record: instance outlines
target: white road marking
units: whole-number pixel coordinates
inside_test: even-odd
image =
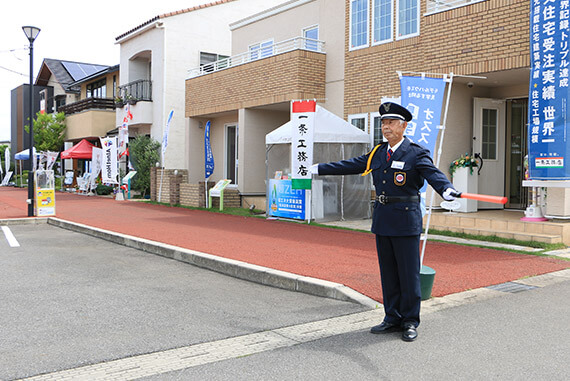
[[[12,247],[20,247],[20,245],[8,226],[2,226],[2,229],[7,240],[11,248]]]

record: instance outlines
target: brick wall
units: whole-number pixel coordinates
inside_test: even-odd
[[[205,196],[204,181],[197,184],[184,183],[180,184],[180,205],[195,207],[206,207],[206,200]],[[227,188],[224,192],[224,207],[241,207],[241,198],[238,190],[234,188]],[[212,203],[214,208],[219,208],[219,197],[212,197]],[[208,182],[208,191],[216,184],[213,182]]]
[[[186,117],[192,117],[210,113],[221,112],[287,101],[294,99],[323,99],[325,95],[325,54],[301,50],[297,50],[276,55],[231,68],[186,80]]]
[[[153,167],[151,170],[151,187],[150,196],[152,201],[158,201],[159,193],[160,193],[161,202],[174,205],[179,203],[179,191],[180,184],[188,182],[188,170],[177,170],[179,175],[174,175],[174,169],[170,169],[164,170],[160,168]],[[160,188],[160,183],[162,180],[162,188]]]
[[[421,0],[420,31],[419,36],[352,51],[345,50],[345,96],[344,111],[345,115],[377,111],[381,96],[400,96],[400,87],[396,70],[418,72],[447,73],[470,75],[521,68],[530,67],[529,36],[529,0],[490,0],[482,2],[427,16],[422,16],[426,9],[426,2]],[[349,0],[346,4],[345,37],[345,46],[349,47]]]

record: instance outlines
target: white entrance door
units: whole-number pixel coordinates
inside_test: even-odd
[[[500,196],[504,196],[505,180],[505,100],[481,98],[474,98],[473,135],[473,150],[474,154],[479,154],[483,160],[483,164],[478,179],[478,193],[485,194]],[[482,202],[478,202],[478,209],[502,209],[504,205]]]

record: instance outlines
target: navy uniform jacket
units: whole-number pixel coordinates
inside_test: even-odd
[[[376,191],[376,195],[395,196],[408,196],[419,195],[425,179],[440,195],[448,188],[453,188],[453,186],[442,172],[434,166],[428,150],[404,137],[404,140],[388,163],[386,152],[388,148],[388,143],[382,143],[373,155],[370,167],[372,171],[373,181]],[[379,235],[388,236],[408,236],[421,234],[422,226],[422,216],[419,202],[396,202],[383,205],[376,201],[374,207],[372,226],[372,232]],[[319,175],[341,175],[360,174],[365,172],[370,153],[347,160],[318,165]]]

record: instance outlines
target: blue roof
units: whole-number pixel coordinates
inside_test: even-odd
[[[62,61],[61,63],[75,82],[95,73],[103,70],[109,67],[108,66],[89,64],[72,62],[66,61]]]

